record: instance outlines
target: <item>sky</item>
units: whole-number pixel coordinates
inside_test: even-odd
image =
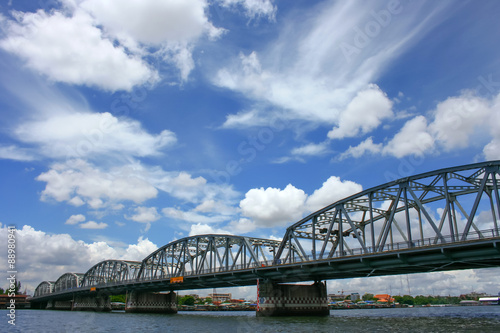
[[[350,194],[399,178],[447,167],[500,159],[500,20],[500,3],[494,0],[468,1],[156,0],[57,0],[23,1],[9,0],[0,4],[0,237],[7,240],[7,226],[16,225],[19,280],[31,293],[42,280],[55,280],[65,272],[83,272],[104,259],[140,260],[168,242],[196,234],[219,233],[280,239],[288,227],[305,216]],[[402,276],[328,281],[329,291],[457,295],[473,291],[497,294],[498,268]],[[239,297],[255,298],[255,287],[227,289]],[[7,266],[4,259],[0,266],[2,279]]]

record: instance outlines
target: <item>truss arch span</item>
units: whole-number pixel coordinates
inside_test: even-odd
[[[138,271],[141,265],[140,261],[110,260],[105,260],[91,267],[84,275],[81,282],[81,287],[85,287],[108,284],[111,283],[119,283],[127,281],[134,280],[137,276]]]
[[[54,292],[57,292],[76,288],[80,287],[80,284],[84,275],[83,273],[66,273],[60,276],[54,285]]]
[[[492,161],[437,170],[397,180],[361,192],[336,202],[306,217],[288,228],[276,256],[280,263],[288,263],[336,258],[363,254],[367,254],[461,242],[499,236],[500,216],[500,161]],[[294,247],[298,249],[298,256],[289,250]]]
[[[53,281],[43,281],[37,286],[34,293],[34,297],[36,297],[46,295],[52,293],[54,290],[54,286],[55,282]]]
[[[248,269],[272,263],[275,254],[281,242],[276,240],[230,235],[212,234],[188,237],[168,243],[151,254],[143,260],[138,278],[143,280],[158,279],[190,275],[196,275],[242,269]]]

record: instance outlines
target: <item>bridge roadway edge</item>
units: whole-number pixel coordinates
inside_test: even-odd
[[[92,295],[116,295],[136,291],[147,292],[172,291],[256,285],[258,279],[271,281],[275,283],[289,283],[390,275],[406,274],[493,267],[500,267],[500,237],[491,238],[452,244],[439,244],[425,247],[328,259],[320,259],[315,261],[259,267],[228,272],[216,272],[195,276],[185,275],[183,283],[170,283],[170,279],[162,279],[147,281],[131,281],[105,286],[95,286],[95,291],[91,291],[91,287],[75,290],[49,294],[29,299],[33,302],[46,302],[50,300],[68,300],[73,299],[77,296]]]

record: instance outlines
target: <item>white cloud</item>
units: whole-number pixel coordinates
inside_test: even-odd
[[[69,272],[84,273],[94,265],[101,261],[109,259],[136,260],[142,260],[158,247],[147,239],[139,238],[136,244],[131,244],[125,247],[113,247],[105,242],[86,243],[80,240],[73,239],[70,235],[49,233],[37,230],[30,226],[25,225],[16,229],[16,237],[17,245],[26,255],[20,255],[16,257],[19,280],[32,294],[38,284],[44,280],[55,281],[63,274]],[[0,264],[0,278],[5,279],[6,266],[7,262],[3,260]],[[7,239],[7,227],[0,225],[0,239]]]
[[[77,224],[86,220],[85,216],[81,214],[76,214],[78,215],[71,215],[67,220],[65,223],[66,224],[73,225]]]
[[[140,157],[158,155],[163,148],[170,146],[177,141],[175,134],[167,130],[162,131],[159,135],[152,135],[146,132],[138,121],[123,118],[119,119],[107,112],[105,113],[68,113],[49,115],[42,119],[28,121],[17,126],[14,133],[18,139],[25,143],[38,145],[40,153],[48,157],[57,158],[67,158],[105,156],[112,155]]]
[[[403,127],[383,149],[383,153],[392,155],[399,158],[409,155],[421,156],[433,151],[435,146],[435,142],[434,139],[428,131],[427,122],[426,118],[423,116],[418,116],[408,121],[407,121]]]
[[[162,212],[166,217],[174,219],[191,223],[205,223],[203,224],[221,222],[228,219],[228,217],[223,215],[211,215],[213,214],[208,215],[200,214],[195,211],[184,211],[180,209],[171,207],[162,208]]]
[[[311,143],[304,146],[292,149],[292,155],[309,156],[316,156],[323,155],[328,153],[328,144],[326,143],[321,143],[317,144],[313,143]]]
[[[206,13],[208,3],[204,0],[144,0],[140,1],[128,0],[113,0],[104,2],[97,0],[86,0],[81,2],[80,7],[90,12],[97,21],[104,25],[107,31],[117,36],[124,35],[144,44],[160,44],[171,41],[190,41],[198,38],[209,30],[215,29],[208,20]]]
[[[18,147],[14,145],[4,146],[6,145],[0,145],[0,159],[7,159],[19,161],[32,161],[36,159],[35,155],[33,153],[26,149]]]
[[[326,206],[351,195],[362,191],[362,186],[354,182],[346,180],[342,181],[339,177],[331,176],[328,180],[323,183],[322,187],[314,191],[314,193],[309,196],[307,200],[306,205],[310,211],[315,211],[320,209]]]
[[[267,124],[272,120],[278,118],[293,121],[305,122],[313,126],[330,126],[342,123],[340,133],[331,135],[347,135],[351,129],[359,133],[365,133],[374,129],[381,120],[391,116],[390,103],[382,92],[374,91],[363,93],[371,83],[375,82],[390,62],[401,53],[406,51],[446,16],[446,3],[435,7],[424,3],[409,3],[404,5],[415,14],[411,16],[398,16],[404,8],[402,4],[390,15],[389,22],[382,27],[372,16],[374,11],[387,10],[387,2],[379,1],[351,1],[347,2],[322,2],[307,13],[298,13],[300,19],[293,15],[286,18],[279,38],[270,43],[267,49],[240,56],[238,60],[231,61],[215,75],[213,81],[215,85],[239,92],[252,100],[254,104],[244,112],[240,111],[236,115],[228,115],[224,127],[243,127],[249,118],[248,126]],[[376,35],[366,39],[363,45],[358,45],[358,52],[353,56],[347,57],[340,46],[343,43],[355,43],[359,29],[363,29],[370,22],[377,24],[380,29]],[[350,119],[348,113],[343,113],[352,102],[351,108],[365,104],[353,102],[359,92],[359,100],[372,99],[376,100],[376,109],[369,113],[368,121],[363,123],[357,119]]]
[[[339,159],[340,160],[350,157],[358,158],[362,156],[367,153],[376,154],[382,152],[383,144],[377,144],[373,143],[373,137],[369,137],[356,146],[352,147],[351,145],[344,153],[340,154]]]
[[[465,91],[457,96],[450,97],[443,101],[438,103],[435,109],[430,112],[428,118],[422,115],[417,116],[407,121],[397,134],[385,144],[375,144],[371,137],[362,142],[358,146],[352,147],[340,155],[339,160],[349,157],[359,158],[366,153],[381,153],[385,155],[391,155],[399,158],[410,155],[421,156],[431,154],[439,154],[443,151],[451,151],[485,144],[483,151],[484,157],[488,160],[500,159],[500,125],[500,118],[498,110],[500,106],[500,94],[489,99],[478,97],[469,91]]]
[[[99,1],[93,0],[75,1],[63,0],[63,8],[55,9],[48,13],[41,9],[34,13],[24,12],[13,12],[14,20],[3,20],[6,37],[0,41],[0,47],[21,57],[30,68],[52,80],[71,84],[92,86],[112,91],[121,90],[130,90],[135,86],[159,82],[159,73],[148,64],[146,60],[156,56],[161,61],[178,69],[182,81],[187,80],[189,74],[194,67],[191,51],[197,40],[206,35],[210,39],[217,39],[225,30],[214,27],[207,17],[208,3],[204,0],[146,0],[142,1],[126,0]]]
[[[79,227],[83,229],[104,229],[108,226],[106,223],[100,222],[98,223],[94,221],[90,221],[83,223],[79,224]]]
[[[231,221],[226,227],[230,229],[232,233],[233,234],[238,235],[242,235],[253,231],[257,229],[257,226],[255,222],[249,219],[243,218],[238,219],[240,220],[235,221]]]
[[[161,218],[161,216],[157,211],[156,207],[136,207],[134,210],[135,214],[131,216],[129,216],[125,215],[124,217],[130,220],[132,220],[140,223],[144,223],[148,226],[146,226],[146,231],[149,230],[150,226],[151,223]]]
[[[449,150],[468,147],[471,143],[470,140],[479,126],[484,124],[486,119],[496,113],[490,107],[490,103],[486,100],[473,95],[471,92],[466,92],[461,95],[456,97],[450,97],[443,102],[439,103],[433,113],[433,119],[429,126],[429,131],[433,136],[445,150]]]
[[[243,215],[250,218],[260,227],[269,227],[286,225],[301,218],[304,211],[304,206],[307,196],[304,191],[296,188],[289,183],[283,190],[270,187],[266,189],[262,188],[249,190],[245,195],[245,197],[240,203],[241,210]]]
[[[342,112],[339,117],[338,127],[331,130],[328,134],[329,139],[341,139],[347,137],[353,137],[370,132],[381,124],[382,120],[393,116],[392,107],[392,103],[388,98],[385,93],[381,91],[379,87],[375,85],[370,85],[367,89],[361,90],[357,94]]]
[[[198,223],[198,224],[191,225],[191,230],[190,228],[189,236],[193,236],[207,234],[233,234],[223,229],[221,229],[215,228],[209,225],[205,224]]]
[[[36,180],[46,182],[46,186],[41,195],[41,199],[45,201],[53,199],[59,202],[65,201],[69,203],[73,203],[74,198],[84,201],[92,208],[96,209],[120,201],[128,200],[137,203],[141,203],[149,199],[156,197],[157,192],[156,188],[136,174],[131,166],[127,166],[117,167],[105,172],[82,160],[71,160],[65,163],[60,163],[54,164],[50,170],[39,175]]]
[[[96,86],[108,90],[130,90],[133,86],[143,84],[149,81],[153,82],[157,81],[157,73],[149,67],[140,57],[127,55],[126,51],[121,46],[114,46],[112,41],[104,38],[101,30],[94,26],[91,17],[81,12],[69,17],[58,11],[48,14],[41,10],[34,13],[15,12],[17,21],[8,21],[7,37],[0,42],[0,47],[19,56],[25,60],[28,66],[37,72],[46,75],[49,79],[79,85]]]
[[[228,7],[240,5],[244,8],[246,15],[250,18],[254,18],[264,16],[268,17],[269,20],[274,20],[277,9],[273,4],[273,0],[218,0],[223,6]]]
[[[126,248],[125,252],[122,256],[123,259],[128,260],[137,261],[141,261],[154,251],[158,249],[158,246],[152,242],[148,238],[144,239],[141,235],[136,244],[131,244]]]

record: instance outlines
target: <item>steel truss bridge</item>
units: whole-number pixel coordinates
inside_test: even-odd
[[[289,227],[281,241],[232,235],[199,235],[174,241],[160,248],[141,261],[106,260],[95,265],[84,274],[65,273],[55,281],[44,281],[37,287],[32,301],[61,300],[98,291],[109,294],[121,294],[132,291],[160,291],[255,285],[258,278],[282,282],[316,281],[321,280],[494,267],[500,266],[500,194],[500,161],[487,162],[442,169],[393,181],[361,192],[336,202],[306,217]]]

